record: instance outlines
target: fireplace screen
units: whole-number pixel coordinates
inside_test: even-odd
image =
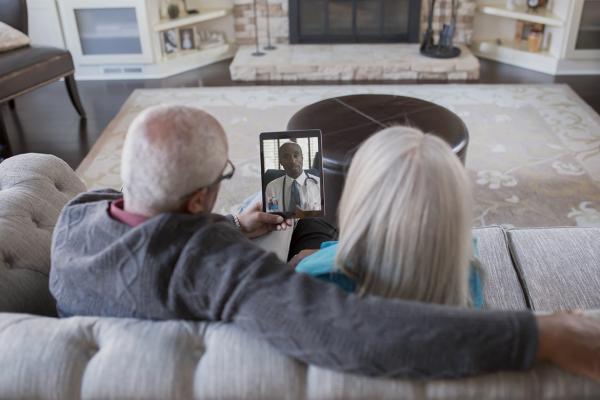
[[[389,42],[418,42],[419,31],[421,0],[290,0],[289,8],[290,22],[290,43],[352,43],[361,42],[366,43]]]

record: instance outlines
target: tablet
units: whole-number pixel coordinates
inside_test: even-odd
[[[322,168],[322,135],[320,130],[296,130],[298,131],[264,132],[260,134],[263,212],[279,214],[286,218],[296,218],[317,217],[325,215],[324,202],[324,182]]]

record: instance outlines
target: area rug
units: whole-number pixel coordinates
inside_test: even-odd
[[[260,187],[259,132],[284,130],[290,117],[304,106],[330,97],[363,93],[391,94],[421,98],[447,107],[461,117],[468,127],[470,138],[466,164],[473,184],[475,201],[474,226],[498,224],[511,227],[562,226],[600,226],[600,117],[566,85],[355,85],[351,86],[293,86],[227,87],[135,90],[76,171],[89,188],[121,188],[119,164],[124,137],[131,121],[142,109],[159,104],[182,104],[200,107],[214,115],[226,129],[230,145],[230,157],[237,167],[236,176],[230,181],[223,183],[216,211],[226,213],[236,209],[245,197],[257,192]]]

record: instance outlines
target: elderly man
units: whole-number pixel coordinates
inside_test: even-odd
[[[425,377],[453,377],[498,370],[518,370],[530,368],[538,360],[553,361],[573,371],[600,378],[598,324],[587,318],[570,314],[536,317],[528,312],[473,311],[411,302],[349,295],[337,287],[294,272],[274,255],[247,240],[281,227],[282,217],[264,214],[255,207],[239,216],[225,217],[211,213],[221,181],[232,176],[233,168],[228,158],[226,137],[219,123],[208,114],[194,108],[172,106],[148,109],[131,124],[125,143],[122,161],[123,194],[109,190],[81,194],[65,207],[56,226],[53,240],[50,285],[61,315],[86,315],[159,319],[191,319],[230,322],[251,334],[267,341],[282,352],[305,362],[343,371],[375,375]]]
[[[301,147],[297,143],[291,142],[287,142],[280,146],[278,152],[279,158],[279,162],[284,169],[285,175],[274,180],[268,183],[265,190],[265,197],[269,202],[269,206],[266,211],[275,212],[283,212],[297,214],[302,214],[303,211],[316,211],[321,210],[321,195],[320,178],[304,171],[303,166],[303,155]]]

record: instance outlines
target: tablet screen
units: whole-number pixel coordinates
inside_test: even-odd
[[[263,211],[278,214],[288,218],[298,218],[324,216],[324,185],[322,167],[322,139],[320,130],[304,130],[300,131],[268,132],[260,134]]]

